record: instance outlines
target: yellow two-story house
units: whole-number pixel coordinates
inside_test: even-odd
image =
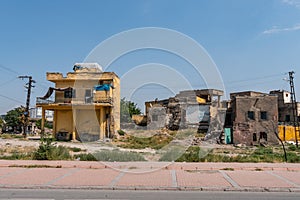
[[[53,136],[58,139],[67,140],[91,141],[102,140],[106,138],[111,138],[120,128],[120,78],[113,72],[103,72],[101,67],[96,63],[76,63],[72,72],[67,73],[65,78],[62,73],[47,73],[47,80],[54,83],[56,87],[50,87],[45,96],[37,98],[36,106],[42,108],[42,133],[44,132],[45,116],[45,111],[50,110],[54,111],[53,124]],[[54,92],[54,100],[49,100]]]

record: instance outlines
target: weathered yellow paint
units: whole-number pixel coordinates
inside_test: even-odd
[[[294,126],[280,125],[278,127],[278,131],[280,139],[283,141],[295,141],[295,130]],[[296,127],[297,138],[299,142],[300,141],[299,128],[300,127]]]
[[[206,103],[206,99],[196,96],[196,99],[198,103]]]
[[[72,133],[73,129],[73,115],[72,110],[57,110],[56,115],[57,113],[56,122],[56,126],[57,132],[62,131],[66,131]]]
[[[67,73],[66,78],[60,73],[47,73],[47,80],[55,83],[55,88],[65,88],[70,87],[75,90],[75,98],[65,98],[64,91],[55,91],[55,103],[37,104],[37,106],[41,107],[45,110],[54,110],[53,132],[54,136],[60,131],[66,131],[72,134],[72,139],[76,140],[80,133],[87,133],[91,135],[99,135],[99,139],[104,139],[109,129],[111,135],[115,134],[120,128],[120,81],[117,75],[112,72],[101,72],[93,69],[85,68],[83,70]],[[93,86],[107,82],[112,84],[114,88],[107,91],[93,91]],[[88,89],[93,97],[92,101],[87,101],[86,93]],[[45,120],[45,115],[42,119]],[[108,125],[108,119],[110,123]]]

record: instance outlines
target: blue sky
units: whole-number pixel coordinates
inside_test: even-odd
[[[15,78],[19,75],[32,75],[37,82],[32,95],[31,104],[34,106],[36,96],[42,96],[50,85],[46,80],[46,71],[65,73],[72,70],[74,62],[81,62],[98,44],[111,36],[120,32],[135,28],[148,27],[161,27],[175,30],[187,35],[203,46],[217,65],[223,79],[227,93],[246,90],[252,90],[266,92],[276,89],[282,89],[289,90],[288,82],[283,80],[287,76],[286,72],[292,70],[296,71],[295,82],[297,97],[300,101],[300,0],[191,0],[187,1],[171,0],[154,0],[150,1],[136,0],[56,0],[48,1],[42,0],[32,1],[0,0],[0,115],[25,102],[26,94],[23,81]],[[130,54],[121,58],[111,65],[125,66],[129,69],[139,64],[153,62],[171,65],[181,64],[185,68],[185,63],[177,58],[162,52],[149,50]],[[132,100],[140,102],[146,99],[152,100],[156,97],[165,98],[173,94],[168,89],[164,90],[155,85],[146,87],[135,94]],[[193,86],[198,87],[202,86],[201,82],[191,77]],[[124,71],[119,68],[115,67],[116,72],[121,78]],[[186,76],[192,76],[193,72],[187,66]]]

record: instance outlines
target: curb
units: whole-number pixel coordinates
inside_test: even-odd
[[[262,192],[277,193],[281,192],[290,193],[300,193],[300,189],[298,188],[254,188],[256,187],[250,188],[231,188],[225,187],[221,188],[213,187],[117,187],[95,186],[77,186],[79,187],[73,186],[44,186],[40,185],[32,186],[11,186],[7,185],[5,186],[0,186],[0,190],[3,189],[55,189],[70,190],[74,189],[89,190],[118,190],[123,191],[121,190],[136,191],[195,191],[202,192],[200,191],[207,192],[209,191],[214,192]]]

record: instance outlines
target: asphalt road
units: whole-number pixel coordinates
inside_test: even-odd
[[[104,190],[63,190],[51,189],[45,190],[17,189],[0,189],[0,200],[5,200],[9,199],[16,200],[54,200],[52,199],[59,200],[100,200],[104,199],[117,200],[123,200],[127,199],[134,200],[138,199],[149,200],[155,199],[156,200],[162,199],[169,200],[196,199],[207,200],[274,200],[300,200],[300,193],[263,192],[259,193],[247,192],[213,192],[181,191],[130,191],[126,190],[122,191]]]

